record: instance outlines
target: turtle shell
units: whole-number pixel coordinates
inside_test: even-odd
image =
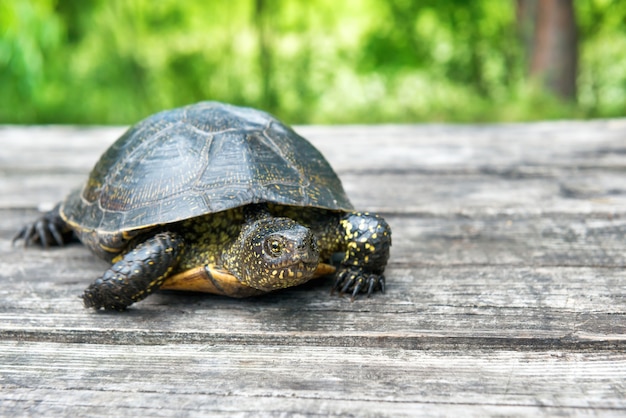
[[[61,214],[67,222],[78,228],[106,233],[117,233],[145,228],[159,224],[166,224],[255,203],[267,202],[284,205],[325,208],[330,210],[347,211],[353,210],[339,179],[322,154],[306,140],[272,116],[262,111],[213,102],[202,102],[197,104],[157,113],[134,125],[103,154],[93,169],[84,187],[70,194],[61,206]]]

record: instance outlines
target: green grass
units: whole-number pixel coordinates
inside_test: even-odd
[[[159,110],[204,100],[217,100],[266,109],[289,123],[352,123],[529,121],[541,119],[619,117],[626,113],[626,32],[622,27],[626,17],[626,6],[615,0],[582,0],[576,3],[580,32],[580,63],[577,101],[569,103],[560,101],[525,80],[525,57],[515,27],[514,1],[450,1],[362,0],[293,2],[285,0],[265,1],[263,10],[255,9],[256,0],[222,2],[159,0],[11,0],[0,3],[0,123],[129,124]]]

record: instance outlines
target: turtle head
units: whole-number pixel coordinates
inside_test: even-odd
[[[274,217],[264,217],[248,221],[243,227],[237,239],[226,251],[223,256],[224,267],[241,281],[245,285],[259,290],[268,291],[294,286],[306,282],[312,278],[319,262],[319,251],[315,237],[309,229],[288,218]]]

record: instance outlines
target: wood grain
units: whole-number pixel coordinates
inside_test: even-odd
[[[295,127],[325,154],[342,179],[356,207],[382,212],[394,230],[387,293],[354,301],[330,295],[327,279],[262,297],[240,300],[210,295],[168,291],[152,296],[124,313],[98,313],[83,309],[78,295],[107,266],[79,245],[44,251],[10,245],[16,230],[81,183],[99,155],[124,129],[116,127],[0,127],[0,416],[110,416],[303,415],[412,416],[416,415],[515,416],[593,415],[622,416],[626,413],[626,185],[626,120],[500,125],[466,125]]]

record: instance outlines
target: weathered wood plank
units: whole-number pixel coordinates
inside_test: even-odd
[[[626,233],[626,216],[608,215],[574,215],[557,214],[551,215],[441,216],[386,216],[393,228],[392,265],[415,266],[491,265],[514,266],[586,266],[608,268],[617,268],[626,266],[626,243],[623,238]],[[36,216],[36,212],[0,211],[0,251],[0,259],[7,264],[5,271],[15,274],[16,267],[12,261],[19,259],[35,267],[41,257],[64,259],[72,255],[67,249],[42,251],[35,248],[24,250],[19,246],[12,246],[10,240],[20,226]]]
[[[463,172],[479,170],[524,170],[539,167],[558,168],[575,166],[585,168],[602,167],[623,169],[626,161],[626,119],[583,122],[570,121],[522,124],[484,125],[398,125],[331,127],[297,126],[296,130],[319,148],[339,173],[378,171],[445,172]],[[63,167],[67,170],[89,170],[95,161],[76,159],[76,154],[91,155],[95,160],[125,129],[118,127],[76,127],[56,126],[36,127],[0,126],[0,140],[4,146],[0,157],[0,168],[23,171],[31,169],[41,171],[47,167]]]
[[[349,194],[357,206],[379,211],[395,213],[544,213],[548,212],[581,213],[623,213],[626,206],[626,190],[622,180],[626,165],[626,122],[618,120],[605,122],[509,125],[481,127],[467,126],[400,126],[329,128],[300,127],[299,131],[323,151],[341,176]],[[122,132],[123,128],[74,128],[62,127],[28,128],[5,127],[0,129],[3,151],[0,155],[0,208],[16,208],[35,207],[43,202],[49,207],[82,182],[102,151]],[[342,140],[332,140],[336,135]]]
[[[449,215],[512,214],[548,214],[553,213],[576,214],[624,214],[626,206],[626,188],[623,181],[624,173],[596,170],[581,172],[577,169],[555,171],[547,175],[511,178],[507,173],[433,174],[395,173],[361,174],[348,173],[341,176],[344,186],[355,206],[385,213]],[[41,204],[51,206],[85,181],[87,173],[33,173],[5,176],[0,176],[0,209],[37,207]]]
[[[551,407],[609,412],[626,408],[623,392],[626,379],[626,357],[625,353],[565,354],[557,352],[455,351],[436,352],[411,350],[359,348],[322,348],[277,346],[207,345],[146,346],[142,347],[2,342],[0,346],[0,362],[5,365],[2,371],[8,387],[17,389],[29,387],[36,378],[41,389],[27,395],[25,401],[32,403],[39,396],[45,396],[53,388],[57,391],[79,391],[87,394],[96,405],[108,401],[111,415],[123,415],[137,407],[152,409],[155,404],[181,412],[189,408],[189,413],[216,412],[296,412],[306,405],[309,414],[346,414],[355,406],[358,415],[409,414],[423,408],[432,410],[432,405],[467,405],[476,414],[485,410],[517,412],[549,414]],[[599,402],[593,394],[602,391],[606,397]],[[63,409],[71,406],[63,403],[63,396],[55,403]],[[94,393],[105,393],[115,398],[106,397],[94,398]]]

